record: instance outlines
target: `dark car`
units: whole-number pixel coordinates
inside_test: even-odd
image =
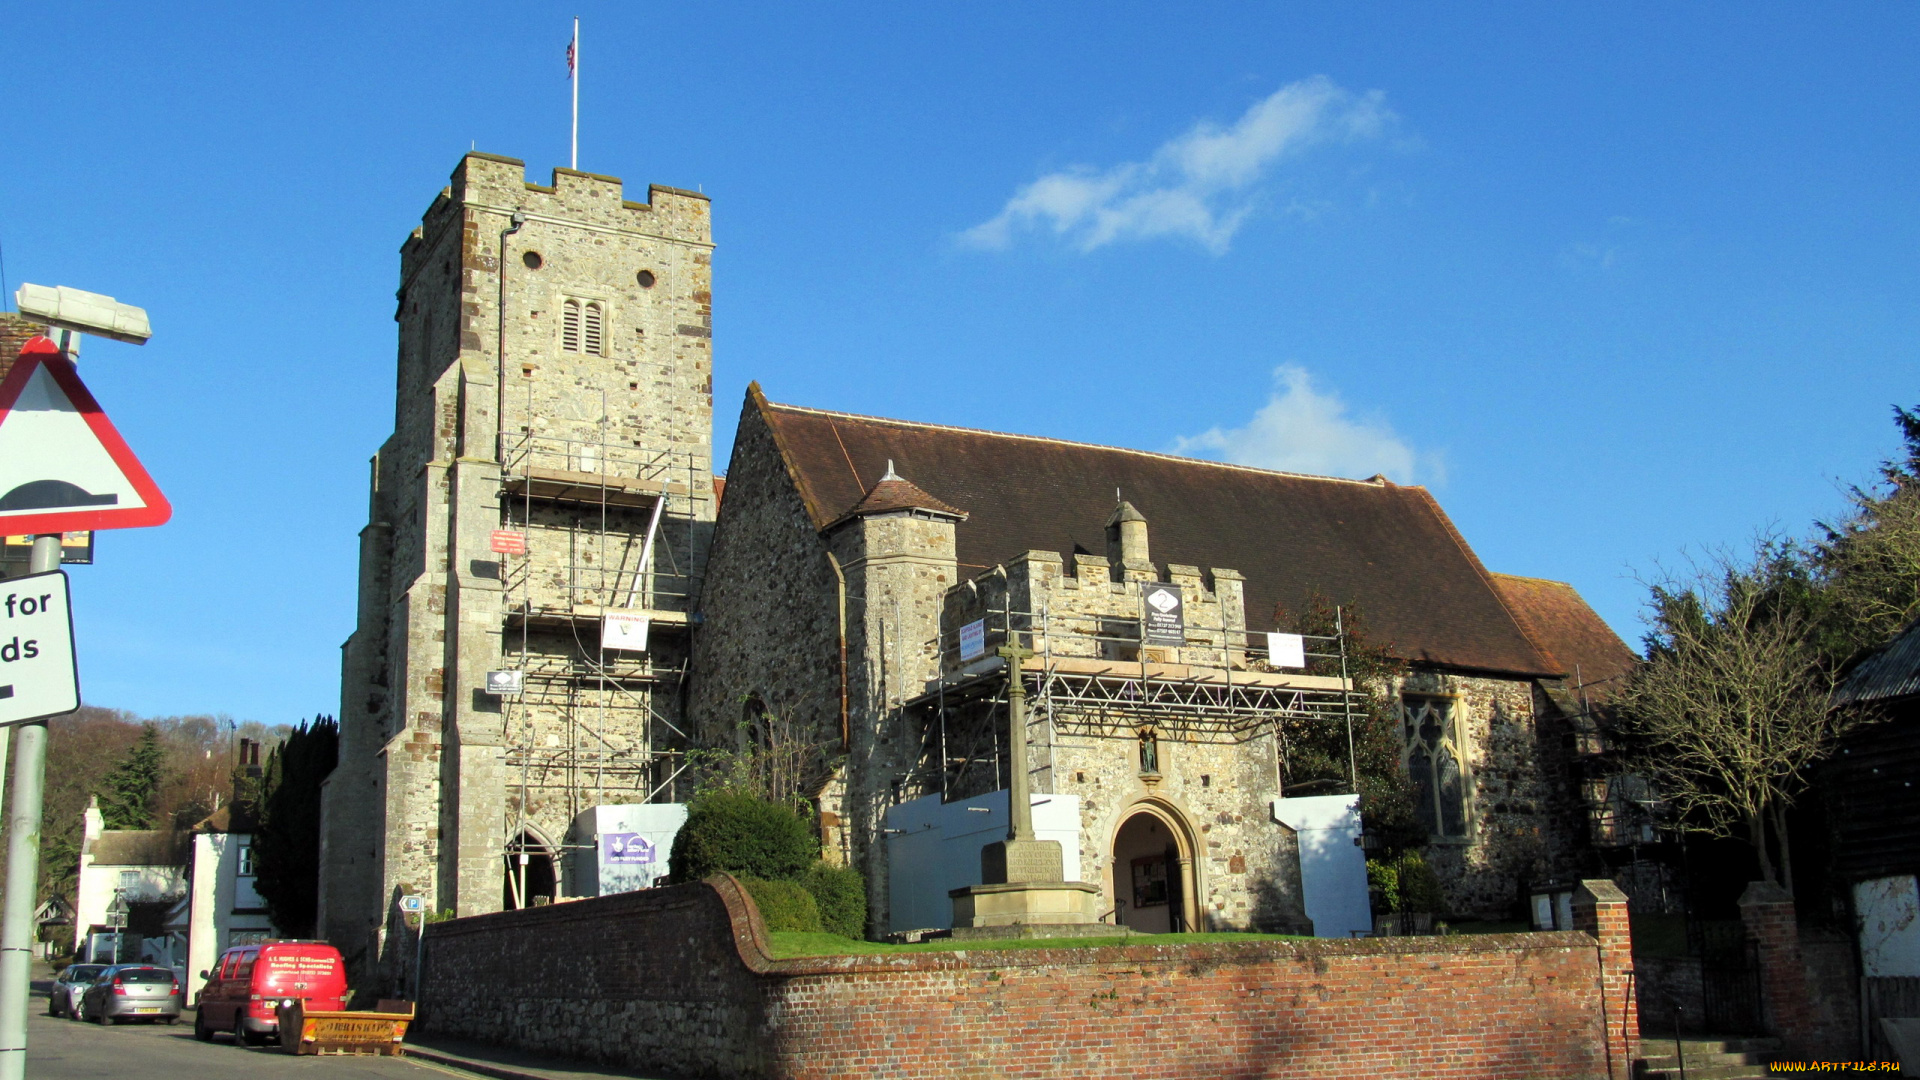
[[[77,1018],[79,1001],[83,992],[108,965],[102,964],[71,964],[57,975],[49,994],[48,1015]]]
[[[103,970],[81,996],[80,1019],[91,1019],[105,1025],[134,1020],[145,1020],[173,1024],[178,1020],[185,1001],[182,986],[172,970],[148,965],[116,965]]]

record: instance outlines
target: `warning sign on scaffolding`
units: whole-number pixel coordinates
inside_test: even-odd
[[[523,693],[524,685],[524,672],[519,670],[493,670],[486,673],[485,693],[498,697],[517,697]]]
[[[1269,661],[1270,667],[1302,669],[1307,666],[1303,635],[1273,632],[1267,634]]]
[[[527,554],[526,534],[505,530],[493,530],[490,537],[490,547],[493,552],[502,554],[523,555]]]
[[[1163,646],[1180,646],[1185,644],[1183,593],[1179,585],[1165,583],[1150,583],[1143,586],[1144,612],[1143,640],[1146,645]]]
[[[608,611],[603,613],[601,632],[601,649],[646,653],[649,624],[648,616],[632,613]]]
[[[964,663],[985,655],[985,621],[983,619],[970,622],[960,627],[958,635],[959,660]]]

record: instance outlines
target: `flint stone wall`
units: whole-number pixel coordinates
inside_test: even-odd
[[[1131,1077],[1380,1077],[1605,1077],[1610,1061],[1602,1039],[1601,954],[1616,968],[1629,952],[1623,903],[1615,918],[1585,919],[1603,938],[1580,932],[1391,939],[966,951],[774,960],[761,917],[737,882],[723,876],[699,883],[456,920],[431,926],[418,1030],[657,1073],[707,1077]],[[1612,1063],[1624,1077],[1626,1045],[1616,1046]]]

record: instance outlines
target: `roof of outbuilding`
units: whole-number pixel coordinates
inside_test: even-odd
[[[1373,636],[1402,658],[1462,668],[1536,675],[1561,674],[1559,663],[1536,647],[1504,604],[1490,576],[1428,492],[1421,487],[1293,474],[1120,448],[840,413],[768,402],[755,384],[748,399],[766,421],[816,528],[826,528],[862,502],[890,460],[924,492],[971,515],[955,531],[962,573],[978,572],[1029,550],[1102,554],[1117,487],[1147,518],[1154,561],[1233,569],[1245,574],[1248,623],[1256,631],[1272,627],[1275,609],[1302,611],[1314,593],[1360,606]]]
[[[1492,577],[1498,591],[1534,644],[1556,662],[1569,679],[1579,678],[1575,690],[1584,689],[1589,696],[1602,701],[1613,694],[1640,659],[1569,584],[1551,580],[1495,573]]]
[[[1862,703],[1920,696],[1920,620],[1916,620],[1884,646],[1857,665],[1836,690],[1833,699],[1835,704]]]

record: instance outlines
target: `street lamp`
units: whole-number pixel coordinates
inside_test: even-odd
[[[144,345],[151,336],[149,318],[143,308],[118,302],[112,297],[63,286],[52,287],[23,283],[16,293],[16,305],[20,314],[45,321],[50,328],[90,334],[138,345]],[[65,342],[59,342],[64,351],[72,351]]]

